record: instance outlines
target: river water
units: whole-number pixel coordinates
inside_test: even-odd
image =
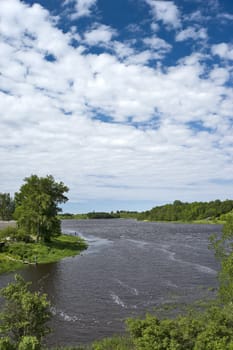
[[[89,245],[88,249],[79,256],[64,259],[60,262],[35,266],[30,266],[20,272],[26,280],[32,281],[35,288],[47,293],[52,305],[53,319],[51,323],[54,332],[47,339],[48,345],[69,345],[85,343],[124,331],[124,319],[144,314],[165,303],[188,303],[201,298],[213,295],[212,289],[217,287],[217,275],[218,266],[215,260],[213,252],[208,249],[208,237],[214,233],[220,233],[222,226],[214,225],[195,225],[143,222],[115,219],[113,220],[65,220],[62,224],[63,232],[70,234],[77,234],[86,239]],[[7,282],[12,281],[14,274],[5,274],[0,277],[0,287],[5,286]]]

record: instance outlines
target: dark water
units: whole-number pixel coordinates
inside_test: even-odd
[[[47,293],[52,303],[54,316],[52,323],[53,333],[46,342],[51,345],[56,345],[84,343],[124,331],[124,319],[130,316],[141,315],[157,306],[167,302],[176,303],[193,301],[211,294],[210,287],[217,287],[216,273],[218,268],[212,252],[208,248],[210,234],[221,232],[221,227],[216,225],[192,225],[139,222],[132,220],[109,220],[69,221],[63,221],[63,231],[70,234],[77,233],[88,241],[90,247],[80,256],[65,259],[57,263],[29,267],[21,272],[25,279],[32,281],[34,286]],[[13,274],[0,276],[0,288],[13,279]]]

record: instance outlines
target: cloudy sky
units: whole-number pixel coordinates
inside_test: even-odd
[[[188,202],[232,198],[233,190],[233,2],[229,0],[177,0],[171,1],[137,0],[0,0],[0,174],[0,192],[14,193],[22,184],[25,177],[35,174],[42,176],[52,174],[57,181],[62,181],[70,187],[69,200],[63,211],[78,212],[125,209],[134,210],[145,210],[159,204],[171,202],[177,199]]]

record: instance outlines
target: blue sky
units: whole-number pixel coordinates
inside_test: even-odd
[[[25,177],[35,173],[41,176],[52,174],[57,181],[63,181],[70,189],[69,196],[70,200],[64,207],[64,211],[75,212],[122,210],[145,210],[159,204],[171,202],[177,199],[184,201],[203,201],[232,198],[233,190],[233,65],[233,2],[228,0],[179,0],[175,1],[137,0],[43,0],[37,1],[1,0],[0,15],[0,100],[1,104],[0,117],[1,138],[0,143],[0,191],[13,193],[19,189]]]

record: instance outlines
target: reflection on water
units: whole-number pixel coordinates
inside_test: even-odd
[[[189,302],[210,294],[209,287],[217,287],[216,275],[217,267],[213,254],[208,248],[208,238],[210,234],[220,232],[221,227],[212,225],[190,225],[137,222],[133,220],[90,220],[76,221],[68,220],[63,222],[63,231],[69,234],[77,234],[86,239],[89,245],[88,249],[79,256],[65,259],[57,263],[31,266],[20,272],[26,279],[32,281],[34,288],[47,293],[52,304],[53,318],[52,322],[53,334],[46,340],[52,346],[65,344],[86,343],[99,338],[123,331],[124,327],[124,319],[130,316],[140,315],[165,302]],[[7,274],[0,277],[0,288],[13,279],[13,274]]]

